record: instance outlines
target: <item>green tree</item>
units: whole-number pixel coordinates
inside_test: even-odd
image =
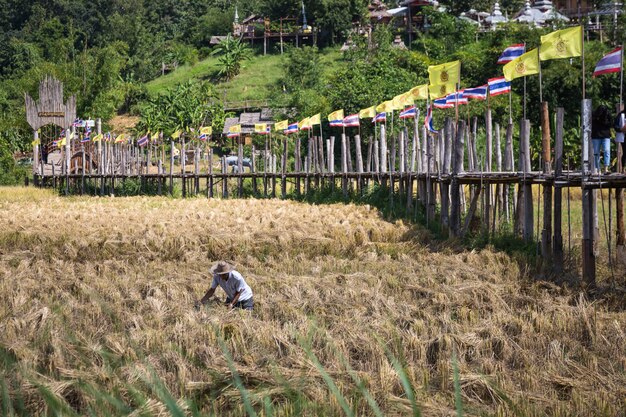
[[[239,39],[237,39],[228,34],[226,38],[221,41],[215,48],[212,53],[212,55],[220,55],[219,60],[220,66],[219,71],[219,75],[227,81],[230,80],[239,74],[241,66],[243,60],[249,59],[251,52],[250,48]]]

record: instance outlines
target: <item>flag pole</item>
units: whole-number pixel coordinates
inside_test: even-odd
[[[582,68],[582,97],[584,101],[586,98],[586,89],[585,68],[585,63],[584,42],[584,25],[581,25],[581,41],[582,49],[581,47]]]
[[[526,120],[526,77],[524,77],[524,120]]]
[[[619,75],[619,101],[620,109],[624,104],[624,45],[622,42],[622,48],[620,60]]]
[[[543,102],[542,87],[542,71],[540,53],[540,46],[537,47],[538,53],[537,51],[538,57],[538,63],[539,85],[539,89],[540,103]],[[584,97],[584,86],[583,88],[583,99]]]
[[[459,104],[458,99],[458,91],[460,88],[460,82],[457,82],[455,87],[455,123],[458,127],[459,112],[458,108]]]
[[[511,88],[509,90],[509,124],[512,124],[512,85]]]

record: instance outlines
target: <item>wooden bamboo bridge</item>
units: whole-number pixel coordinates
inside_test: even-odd
[[[582,197],[582,282],[589,286],[595,286],[599,236],[598,201],[605,206],[602,189],[609,190],[609,227],[605,226],[610,267],[626,260],[623,203],[626,178],[621,162],[622,145],[618,143],[617,174],[596,174],[591,136],[591,100],[582,100],[581,109],[580,164],[574,169],[564,153],[564,109],[556,108],[553,138],[547,102],[541,103],[541,152],[534,162],[531,157],[529,120],[519,120],[519,134],[514,137],[514,125],[509,120],[503,132],[499,124],[492,121],[491,109],[487,109],[483,119],[457,120],[448,117],[439,133],[430,132],[418,122],[420,112],[411,123],[401,125],[398,134],[388,134],[386,124],[380,124],[374,135],[362,141],[360,135],[329,136],[287,137],[281,135],[277,142],[266,136],[264,149],[257,149],[252,145],[250,161],[244,161],[244,147],[240,137],[236,157],[214,158],[212,148],[197,139],[187,141],[183,133],[177,146],[173,140],[147,143],[142,147],[136,142],[78,142],[70,128],[75,117],[75,96],[63,103],[63,87],[58,80],[47,78],[40,85],[40,100],[36,102],[26,95],[27,120],[34,130],[33,155],[33,177],[36,186],[56,188],[67,194],[115,195],[120,187],[132,181],[139,186],[138,192],[172,196],[179,186],[183,197],[205,195],[209,198],[251,195],[266,198],[304,196],[325,189],[340,190],[347,201],[350,195],[360,195],[375,187],[382,187],[405,204],[407,214],[422,209],[427,223],[436,222],[449,237],[463,237],[478,219],[482,233],[494,235],[500,225],[511,225],[515,233],[527,242],[537,242],[544,263],[557,273],[564,268],[563,231],[563,189],[580,188]],[[39,144],[38,129],[48,123],[67,129],[65,146],[45,163],[39,153],[47,144]],[[611,212],[613,199],[615,203],[616,224],[613,229]],[[533,199],[533,187],[541,189],[537,199]],[[95,124],[98,135],[102,133],[99,119]],[[568,240],[571,235],[568,213]],[[514,141],[519,152],[514,156]],[[250,172],[244,172],[244,165],[250,167]]]
[[[599,189],[615,190],[617,222],[615,228],[617,258],[624,255],[623,190],[626,186],[626,173],[596,174],[589,135],[582,138],[582,166],[572,170],[563,154],[563,109],[556,109],[555,150],[550,149],[549,124],[542,131],[544,141],[539,170],[531,170],[530,125],[528,120],[520,121],[520,137],[513,138],[513,125],[509,124],[503,137],[499,124],[491,122],[490,110],[486,112],[484,155],[478,155],[477,149],[479,120],[475,116],[468,125],[463,119],[457,124],[449,117],[439,134],[430,133],[416,123],[401,130],[398,135],[387,137],[383,124],[377,137],[362,141],[359,135],[281,139],[277,148],[266,141],[265,149],[259,150],[252,146],[250,172],[244,172],[243,144],[239,144],[235,167],[229,165],[225,157],[215,159],[211,148],[196,140],[187,142],[182,138],[180,145],[184,158],[166,152],[166,144],[151,144],[143,148],[133,144],[99,143],[81,147],[83,154],[92,153],[95,163],[79,167],[63,164],[60,170],[52,172],[40,165],[34,177],[36,186],[53,187],[69,194],[113,195],[118,186],[130,180],[137,181],[141,190],[151,189],[153,193],[167,195],[180,188],[183,197],[203,195],[209,198],[243,197],[247,193],[260,198],[284,198],[301,196],[326,188],[341,190],[347,200],[352,193],[362,194],[374,186],[385,187],[405,201],[407,212],[423,208],[427,222],[437,222],[450,237],[462,237],[468,232],[472,219],[480,219],[482,233],[493,234],[501,223],[510,223],[517,234],[529,243],[537,240],[543,258],[558,271],[563,269],[563,190],[574,187],[582,189],[583,218],[582,245],[584,283],[595,284],[597,245],[599,234],[597,207]],[[513,154],[513,140],[520,140],[517,159]],[[541,195],[533,200],[533,186],[541,188]],[[167,147],[173,150],[176,145],[172,140]],[[90,161],[86,155],[78,161]],[[291,152],[288,141],[294,141]]]

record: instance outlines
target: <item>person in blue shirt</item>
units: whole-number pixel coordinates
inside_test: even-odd
[[[227,296],[225,303],[230,309],[235,308],[240,308],[246,310],[253,310],[253,294],[251,289],[239,272],[234,269],[234,266],[224,261],[218,261],[210,270],[213,276],[211,286],[203,297],[196,305],[201,305],[207,303],[210,298],[214,295],[215,291],[218,286],[223,289]]]

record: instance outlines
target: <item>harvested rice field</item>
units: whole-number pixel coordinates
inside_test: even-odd
[[[511,256],[490,249],[476,250],[439,243],[422,227],[384,219],[374,207],[350,205],[310,205],[291,201],[178,199],[151,197],[111,198],[63,198],[46,191],[24,188],[1,188],[0,193],[0,402],[3,415],[258,416],[341,415],[370,416],[626,416],[626,316],[623,298],[609,295],[590,298],[579,291],[534,280],[529,268]],[[216,293],[220,300],[195,310],[194,304],[210,286],[209,267],[222,258],[233,263],[254,291],[255,311],[227,310],[221,289]]]

